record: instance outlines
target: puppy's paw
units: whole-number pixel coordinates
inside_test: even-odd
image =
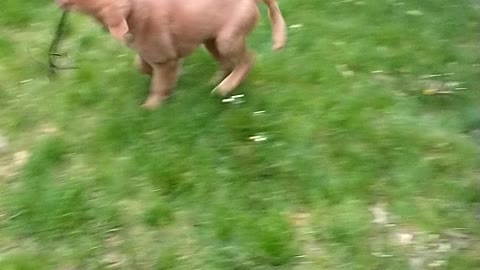
[[[160,96],[156,95],[150,95],[147,99],[141,106],[143,109],[151,111],[156,109],[157,108],[161,105],[163,99]]]
[[[228,77],[225,79],[212,90],[212,94],[215,94],[221,97],[224,97],[234,90],[235,86],[232,82],[232,80]]]
[[[227,94],[226,92],[221,90],[221,88],[219,88],[218,86],[216,87],[211,91],[211,95],[220,97],[222,98],[226,96]]]
[[[159,107],[159,104],[153,105],[155,104],[151,104],[143,103],[141,106],[141,108],[147,111],[153,111]]]

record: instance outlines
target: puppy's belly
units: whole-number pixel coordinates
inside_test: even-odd
[[[178,58],[182,58],[186,57],[192,53],[195,49],[199,47],[202,42],[198,41],[196,42],[189,42],[176,44],[176,50]]]
[[[127,41],[127,46],[139,54],[139,56],[149,63],[151,64],[164,63],[179,58],[175,48],[170,40],[166,38],[160,38],[155,39],[151,38],[143,39],[138,39],[132,38],[130,42]]]
[[[174,44],[171,42],[156,42],[152,41],[146,42],[127,42],[127,46],[138,53],[144,60],[152,64],[157,63],[162,63],[177,59],[183,58],[188,56],[203,43],[202,39],[197,41],[179,42],[172,41],[176,43]]]

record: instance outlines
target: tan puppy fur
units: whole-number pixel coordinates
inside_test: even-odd
[[[175,84],[180,59],[186,57],[202,44],[218,62],[220,67],[213,80],[218,85],[214,88],[215,92],[223,96],[228,94],[239,85],[246,76],[253,62],[253,54],[246,48],[246,36],[253,30],[258,18],[257,2],[264,2],[267,6],[272,29],[273,49],[281,49],[286,43],[286,27],[283,17],[275,0],[56,0],[57,5],[65,10],[80,12],[91,16],[108,29],[111,35],[117,40],[124,43],[137,53],[136,66],[142,72],[152,76],[149,96],[143,104],[145,108],[152,109],[158,106],[163,100],[169,96]]]

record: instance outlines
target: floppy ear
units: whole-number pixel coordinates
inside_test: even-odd
[[[108,27],[109,31],[112,36],[117,40],[119,41],[123,41],[123,36],[128,33],[129,29],[129,28],[125,19],[121,19],[118,23],[110,25],[109,23]]]

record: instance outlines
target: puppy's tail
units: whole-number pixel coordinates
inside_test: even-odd
[[[275,0],[259,0],[267,4],[269,19],[271,24],[272,30],[273,50],[278,50],[284,47],[286,43],[287,35],[286,24],[283,17],[278,5]]]

